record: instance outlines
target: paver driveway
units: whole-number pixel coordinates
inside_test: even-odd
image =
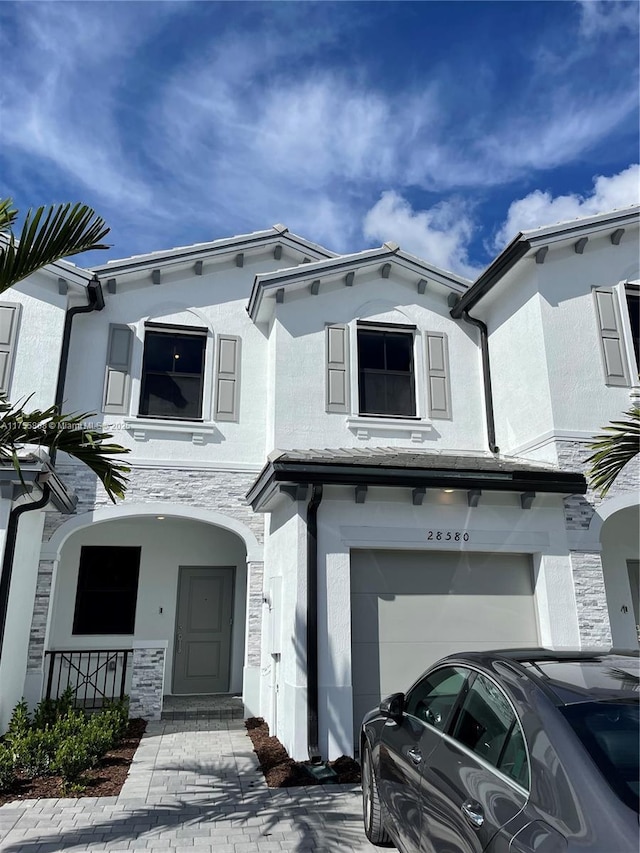
[[[216,722],[194,720],[177,723],[150,723],[134,759],[128,779],[118,797],[16,801],[0,807],[0,850],[4,853],[53,853],[57,851],[154,851],[158,853],[271,853],[275,851],[321,851],[327,853],[375,850],[364,838],[360,813],[360,789],[356,786],[336,786],[282,789],[267,789],[242,721]]]

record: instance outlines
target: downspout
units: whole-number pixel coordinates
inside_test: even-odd
[[[307,697],[308,719],[308,753],[312,764],[320,764],[322,760],[318,744],[319,738],[318,712],[319,704],[318,677],[318,563],[317,512],[323,496],[323,484],[312,485],[311,498],[307,507]]]
[[[50,495],[50,487],[44,483],[41,498],[34,502],[21,505],[12,509],[9,516],[0,580],[0,661],[2,657],[3,643],[5,632],[12,573],[17,539],[18,525],[21,516],[28,512],[43,509],[49,501]]]
[[[485,410],[488,442],[490,451],[495,454],[499,453],[499,448],[496,444],[495,423],[494,416],[488,341],[488,332],[486,324],[478,319],[471,317],[466,309],[461,312],[462,319],[475,326],[480,330],[480,341],[483,371]]]
[[[59,412],[62,405],[66,378],[73,318],[78,314],[89,313],[95,311],[101,311],[105,305],[102,287],[96,275],[87,285],[88,299],[87,305],[70,307],[66,313],[65,318],[58,376],[54,402]],[[53,466],[54,457],[50,462]]]

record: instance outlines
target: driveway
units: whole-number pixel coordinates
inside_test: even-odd
[[[317,851],[321,853],[343,853],[375,850],[363,836],[359,786],[312,786],[307,788],[269,789],[257,767],[257,761],[242,721],[216,722],[194,721],[150,723],[133,761],[127,781],[118,797],[16,801],[0,806],[0,850],[4,853],[54,853],[58,851],[142,851],[154,853],[271,853],[275,851]]]

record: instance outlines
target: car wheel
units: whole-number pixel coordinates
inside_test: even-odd
[[[390,839],[384,827],[382,816],[382,809],[373,767],[373,763],[370,746],[365,745],[362,758],[362,781],[363,815],[365,834],[368,840],[373,844],[383,846],[389,845]]]

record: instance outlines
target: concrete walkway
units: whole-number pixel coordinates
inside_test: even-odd
[[[119,797],[15,801],[0,807],[0,850],[4,853],[56,853],[60,851],[142,851],[154,853],[271,853],[275,851],[343,853],[375,850],[366,840],[362,829],[360,788],[356,786],[312,786],[307,788],[269,789],[257,767],[257,760],[242,721],[189,721],[150,723]]]

